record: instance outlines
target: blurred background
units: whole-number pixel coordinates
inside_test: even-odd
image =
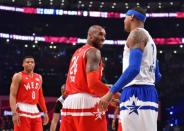
[[[102,50],[102,55],[105,62],[105,67],[103,79],[106,83],[112,84],[120,77],[122,70],[122,62],[124,43],[125,45],[128,34],[123,30],[123,21],[127,10],[139,5],[147,10],[147,20],[144,27],[149,31],[157,45],[158,52],[158,58],[160,62],[160,67],[162,78],[160,82],[156,86],[159,93],[160,104],[158,124],[158,131],[184,131],[184,46],[184,0],[178,0],[112,0],[57,0],[0,0],[0,130],[12,130],[11,114],[8,99],[11,80],[14,73],[22,70],[22,58],[26,55],[33,55],[36,60],[36,72],[40,73],[43,77],[43,90],[45,95],[50,116],[52,117],[53,109],[56,100],[60,94],[60,86],[65,82],[70,59],[75,50],[85,44],[87,35],[87,31],[90,26],[94,24],[98,24],[102,26],[106,29],[107,35],[105,45]],[[113,107],[110,108],[108,116],[109,124],[110,126],[113,115]],[[49,124],[43,129],[48,131]]]

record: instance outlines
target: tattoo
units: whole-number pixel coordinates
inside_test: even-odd
[[[147,42],[147,38],[148,40],[147,36],[146,36],[144,31],[140,29],[137,29],[133,31],[129,34],[127,41],[129,48],[141,48],[143,50]]]
[[[99,50],[94,49],[90,49],[87,53],[87,58],[86,71],[88,72],[96,70],[99,68],[99,64],[101,59],[101,54]]]

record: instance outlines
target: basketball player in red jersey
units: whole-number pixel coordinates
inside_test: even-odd
[[[103,67],[102,66],[101,54],[99,49],[102,48],[103,44],[105,40],[106,33],[104,28],[98,25],[94,25],[89,28],[88,33],[87,40],[87,44],[76,50],[71,60],[67,77],[66,84],[66,92],[68,95],[63,104],[62,113],[62,120],[61,124],[60,131],[88,131],[86,130],[95,131],[107,131],[107,127],[106,118],[104,113],[98,111],[97,104],[99,100],[99,97],[104,95],[109,90],[107,86],[101,81],[102,71]]]
[[[31,56],[26,56],[23,60],[23,66],[24,70],[18,73],[15,73],[12,79],[12,82],[10,88],[10,105],[12,112],[12,118],[14,125],[14,131],[43,131],[42,122],[41,118],[37,105],[38,104],[44,113],[44,119],[43,124],[47,124],[49,120],[48,113],[47,115],[47,110],[42,90],[42,78],[40,74],[34,73],[35,62],[33,57]]]

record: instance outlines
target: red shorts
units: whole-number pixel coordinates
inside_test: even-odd
[[[107,131],[107,123],[105,113],[101,112],[98,111],[97,104],[99,100],[99,98],[92,96],[89,94],[83,93],[79,93],[77,94],[73,94],[68,96],[65,100],[63,104],[62,113],[62,118],[61,122],[60,131]]]
[[[63,116],[61,122],[60,131],[107,131],[107,126],[106,117],[104,116],[100,119],[94,120],[97,118],[94,116]]]
[[[14,125],[14,131],[43,131],[42,123],[42,119],[40,118],[31,118],[20,116],[20,124],[18,125]]]
[[[42,122],[42,121],[39,111],[37,107],[37,105],[35,105],[24,103],[19,103],[21,102],[17,103],[17,112],[19,113],[20,117],[20,124],[18,125],[14,125],[14,131],[43,131]]]
[[[116,131],[123,131],[121,121],[119,119],[118,124],[118,130]]]

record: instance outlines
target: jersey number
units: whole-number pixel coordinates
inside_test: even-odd
[[[79,56],[75,56],[73,57],[71,63],[72,61],[72,64],[70,68],[69,74],[70,76],[70,80],[73,82],[75,82],[75,78],[77,71],[78,64],[77,64]]]
[[[32,91],[32,98],[34,101],[35,97],[35,91]]]

